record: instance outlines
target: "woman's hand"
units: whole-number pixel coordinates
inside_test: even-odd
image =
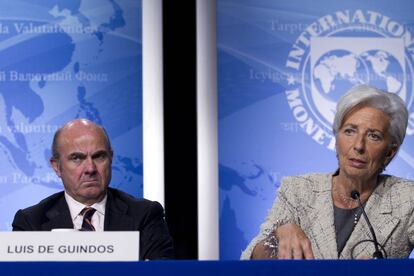
[[[277,259],[277,245],[276,243],[275,247],[269,245],[266,241],[265,239],[257,244],[253,250],[251,257],[251,259]],[[272,238],[276,239],[275,237]]]
[[[271,232],[266,238],[257,244],[253,250],[251,257],[251,259],[277,259],[278,249],[278,241],[274,233],[275,232]]]
[[[314,257],[310,241],[301,228],[295,224],[287,224],[280,226],[264,240],[258,243],[253,250],[251,257],[251,259],[314,259]]]
[[[307,236],[299,226],[295,224],[286,224],[278,227],[275,231],[276,236],[278,240],[278,259],[314,259],[311,243]]]

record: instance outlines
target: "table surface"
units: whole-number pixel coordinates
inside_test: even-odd
[[[0,275],[57,275],[61,276],[68,275],[112,275],[116,276],[131,275],[194,275],[198,276],[207,275],[231,275],[229,276],[252,275],[256,276],[263,275],[313,275],[317,276],[328,275],[336,276],[347,275],[414,275],[414,260],[409,259],[391,260],[343,260],[281,261],[169,261],[125,262],[0,262]]]

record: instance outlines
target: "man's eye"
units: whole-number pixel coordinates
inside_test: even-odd
[[[101,152],[103,153],[96,154],[94,157],[94,159],[99,160],[106,160],[108,156],[109,155],[105,152]]]
[[[75,162],[81,161],[82,157],[81,159],[81,156],[77,155],[73,155],[72,157],[71,155],[69,159],[72,161],[76,161]]]

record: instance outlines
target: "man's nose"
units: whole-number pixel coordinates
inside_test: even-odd
[[[88,173],[92,173],[96,172],[97,168],[96,170],[96,165],[94,161],[91,157],[87,157],[85,161],[85,172]]]

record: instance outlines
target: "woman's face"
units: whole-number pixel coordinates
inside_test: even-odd
[[[366,181],[376,178],[381,168],[390,161],[398,149],[397,145],[391,145],[391,138],[389,133],[390,119],[388,115],[378,109],[370,107],[359,107],[349,112],[344,118],[342,125],[336,136],[336,150],[338,155],[340,171],[350,178]]]

